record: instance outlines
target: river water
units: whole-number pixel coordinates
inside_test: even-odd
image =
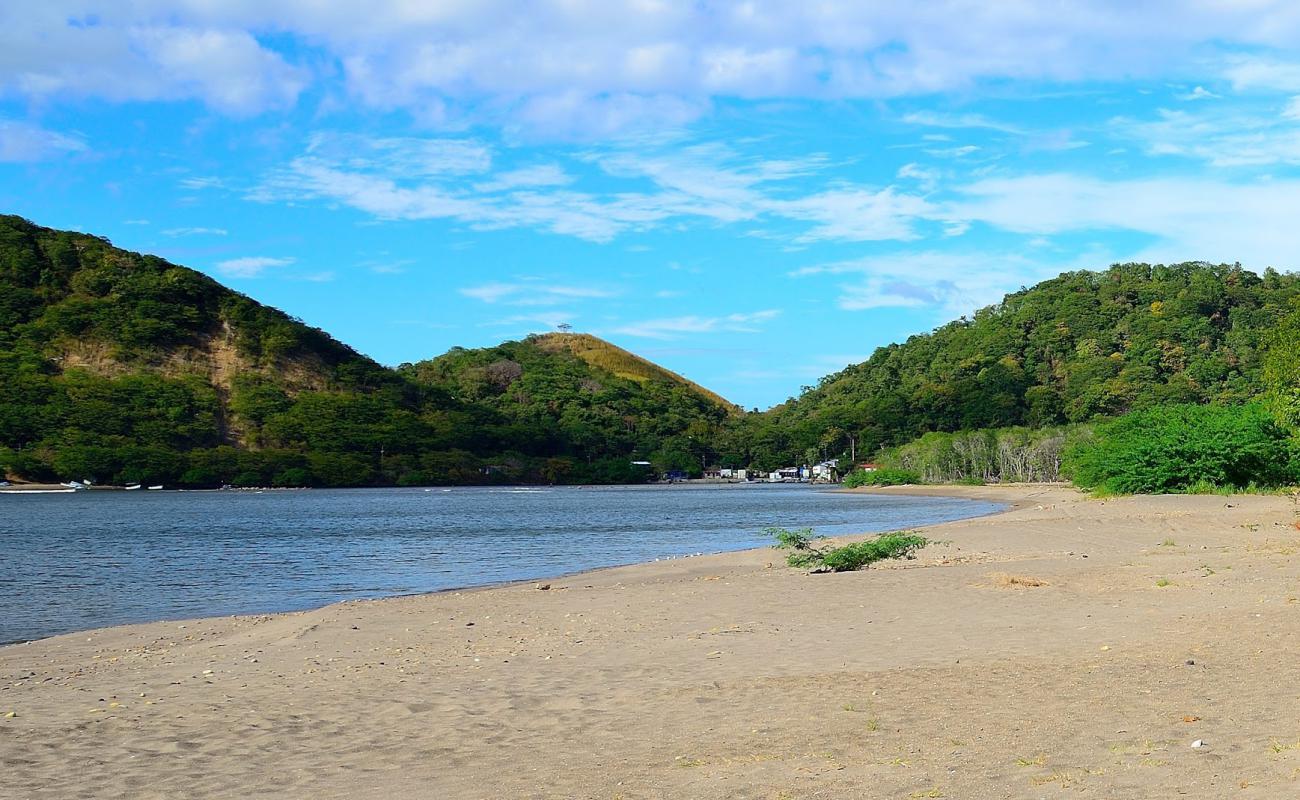
[[[593,568],[768,545],[764,527],[810,527],[825,535],[890,530],[988,514],[1001,508],[997,504],[957,499],[832,493],[801,485],[679,485],[675,486],[333,490],[245,492],[84,492],[48,495],[0,495],[0,644],[131,622],[306,609],[346,599],[371,598],[553,576]]]

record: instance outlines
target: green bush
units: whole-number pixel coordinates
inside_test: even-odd
[[[858,470],[850,473],[843,478],[842,485],[847,488],[855,488],[865,486],[886,486],[923,483],[920,474],[911,470],[891,468],[884,468],[872,471]]]
[[[1065,471],[1078,485],[1110,494],[1187,492],[1207,486],[1245,488],[1249,486],[1272,487],[1293,483],[1296,478],[1296,446],[1267,410],[1256,404],[1230,406],[1174,405],[1136,411],[1097,426],[1094,437],[1074,443],[1065,453]]]
[[[931,543],[927,539],[913,532],[907,531],[886,533],[870,539],[836,548],[820,548],[815,545],[825,537],[814,537],[810,528],[791,530],[779,528],[770,528],[766,531],[777,540],[776,548],[790,550],[786,560],[790,566],[800,568],[811,568],[813,572],[841,572],[859,570],[879,560],[902,558],[913,558],[916,551]]]

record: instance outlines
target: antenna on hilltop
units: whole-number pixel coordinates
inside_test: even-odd
[[[559,331],[563,333],[567,333],[573,330],[573,326],[568,323],[561,323],[556,326]]]

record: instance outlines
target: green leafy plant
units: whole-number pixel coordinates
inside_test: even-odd
[[[780,528],[770,528],[765,531],[776,539],[776,548],[790,551],[787,557],[787,565],[798,568],[808,568],[815,572],[841,572],[858,570],[884,559],[913,558],[917,551],[930,544],[929,540],[912,531],[901,531],[882,534],[873,538],[835,548],[816,546],[826,537],[816,537],[810,528],[791,530]]]

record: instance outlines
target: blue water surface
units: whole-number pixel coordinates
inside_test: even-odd
[[[332,490],[245,492],[87,492],[47,495],[0,495],[0,644],[78,630],[142,621],[306,609],[346,599],[372,598],[558,575],[581,570],[705,552],[736,550],[771,544],[762,532],[766,526],[809,527],[826,534],[891,530],[987,514],[999,510],[998,504],[957,499],[832,493],[801,485],[675,485],[671,486]]]

